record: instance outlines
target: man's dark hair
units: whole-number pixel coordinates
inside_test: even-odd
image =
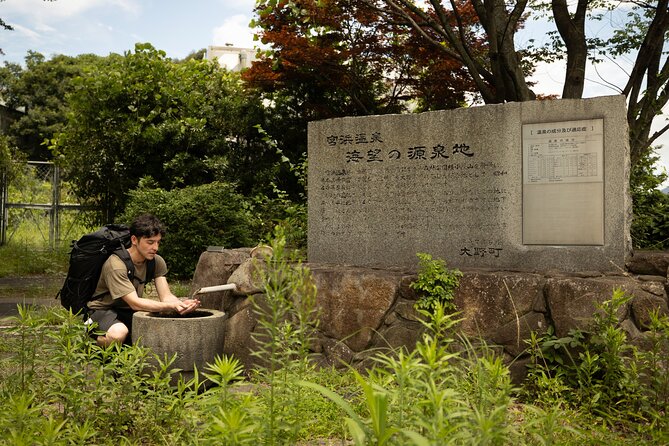
[[[136,236],[137,238],[148,237],[153,237],[159,234],[164,237],[165,233],[165,230],[160,220],[152,214],[142,214],[134,219],[130,227],[130,234]]]

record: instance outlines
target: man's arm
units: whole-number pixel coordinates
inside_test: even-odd
[[[135,290],[121,297],[128,305],[132,310],[137,311],[159,312],[168,311],[176,311],[180,312],[179,308],[183,305],[177,298],[176,301],[157,301],[152,299],[140,298]]]
[[[161,302],[170,303],[169,302],[181,304],[176,310],[181,314],[185,314],[191,312],[200,306],[200,301],[197,299],[185,299],[182,301],[173,294],[170,289],[167,280],[163,275],[155,278],[156,291]]]

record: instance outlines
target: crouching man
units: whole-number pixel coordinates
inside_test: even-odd
[[[111,255],[103,265],[93,300],[88,303],[90,321],[98,323],[98,330],[105,333],[96,337],[98,345],[105,347],[115,343],[131,343],[132,319],[135,311],[161,312],[174,311],[180,314],[187,314],[200,306],[200,301],[196,299],[181,300],[172,294],[166,279],[167,267],[163,258],[157,254],[163,236],[165,231],[160,221],[154,215],[144,214],[135,219],[130,226],[131,246],[127,249],[134,266],[134,280],[130,280],[126,266],[122,259],[115,254]],[[148,269],[152,269],[159,301],[142,297]]]

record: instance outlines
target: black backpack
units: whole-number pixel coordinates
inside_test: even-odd
[[[87,303],[94,298],[94,294],[101,272],[102,266],[112,253],[118,255],[124,262],[128,271],[128,278],[132,283],[134,276],[135,268],[127,249],[130,245],[130,235],[129,228],[124,225],[109,224],[92,233],[86,234],[76,241],[72,241],[70,255],[68,272],[64,282],[63,286],[56,296],[60,301],[62,306],[72,311],[73,314],[79,313],[86,315],[88,310]],[[155,260],[150,260],[147,264],[146,278],[143,283],[147,283],[153,279],[155,268]]]

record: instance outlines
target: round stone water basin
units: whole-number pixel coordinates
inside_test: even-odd
[[[166,354],[169,358],[176,353],[177,357],[172,367],[181,369],[181,374],[186,381],[193,377],[195,365],[200,373],[205,370],[207,363],[213,363],[216,356],[223,354],[224,338],[224,324],[225,312],[211,309],[201,309],[185,315],[180,315],[143,312],[136,312],[133,317],[132,342],[149,348],[162,359]]]

